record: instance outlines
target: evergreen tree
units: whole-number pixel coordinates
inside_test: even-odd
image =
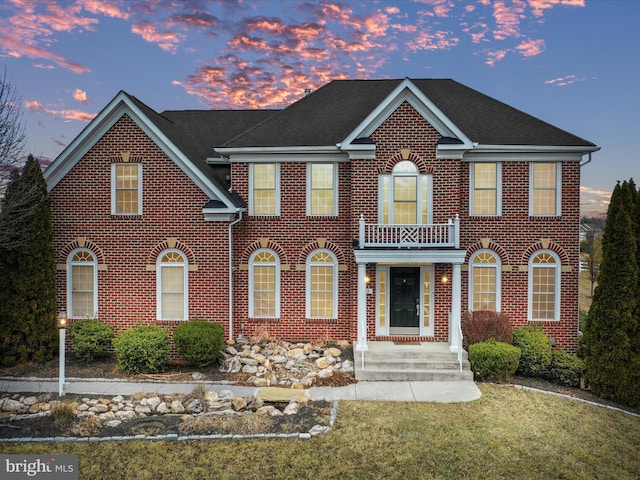
[[[58,346],[58,338],[55,324],[56,318],[56,308],[55,297],[56,293],[55,270],[50,204],[46,185],[40,165],[33,157],[29,156],[21,176],[13,174],[12,181],[7,188],[3,204],[3,212],[14,217],[21,215],[19,211],[13,211],[10,207],[19,195],[26,190],[36,190],[39,194],[38,198],[34,198],[35,205],[31,214],[23,218],[9,218],[11,222],[29,222],[28,230],[32,233],[27,241],[8,249],[5,245],[0,253],[1,278],[0,283],[0,361],[5,365],[32,360],[40,362],[51,359]]]
[[[607,221],[602,240],[602,260],[600,268],[599,284],[596,289],[586,325],[580,352],[585,358],[589,383],[595,394],[633,406],[640,406],[640,337],[638,311],[640,313],[640,267],[638,260],[637,226],[635,221],[638,193],[633,182],[618,184],[613,191],[607,215]]]

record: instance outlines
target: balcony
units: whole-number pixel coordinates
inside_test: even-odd
[[[394,225],[380,224],[366,224],[362,214],[359,221],[359,240],[358,245],[360,249],[367,248],[459,248],[460,240],[460,224],[458,215],[453,219],[449,219],[447,223],[439,224]]]

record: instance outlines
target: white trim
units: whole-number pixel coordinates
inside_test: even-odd
[[[302,152],[298,150],[275,152],[266,152],[260,149],[259,151],[248,153],[235,154],[230,157],[230,163],[280,163],[285,161],[288,163],[306,163],[311,162],[324,163],[345,162],[349,162],[349,156],[342,152],[337,151],[333,152],[314,151],[306,152]]]
[[[334,162],[317,162],[313,162],[307,163],[306,170],[306,216],[311,217],[318,217],[337,216],[339,211],[338,204],[338,193],[339,189],[338,182],[338,175],[339,165]],[[313,190],[312,185],[312,169],[313,165],[331,165],[332,169],[332,189],[333,199],[332,212],[328,214],[312,214],[312,194]]]
[[[143,197],[142,193],[143,191],[143,174],[142,176],[143,167],[143,163],[135,163],[115,162],[111,164],[111,215],[118,216],[138,216],[142,215],[143,209],[142,201]],[[136,165],[137,167],[138,186],[137,191],[138,211],[134,213],[121,213],[117,211],[117,175],[116,170],[119,165]]]
[[[185,253],[178,249],[170,248],[164,250],[158,254],[156,261],[156,317],[158,321],[165,320],[188,320],[189,316],[188,303],[188,259]],[[183,295],[183,318],[169,318],[163,315],[162,306],[162,267],[181,267],[183,270],[183,284],[184,288]],[[176,252],[182,257],[183,261],[179,263],[164,263],[161,261],[164,255],[171,252]]]
[[[529,167],[529,216],[534,217],[556,217],[562,215],[562,162],[540,162],[543,163],[552,163],[556,164],[556,169],[555,208],[555,212],[551,214],[534,214],[534,167],[540,163],[532,162]]]
[[[472,143],[456,125],[447,117],[443,113],[409,78],[405,78],[350,134],[338,145],[346,151],[352,147],[351,143],[358,138],[370,136],[405,100],[443,136],[459,138],[467,148],[472,148]]]
[[[435,270],[434,266],[421,266],[420,269],[421,293],[420,300],[420,336],[429,336],[431,337],[435,335],[435,304],[434,306],[435,298]],[[425,293],[424,276],[428,271],[430,275],[429,288],[428,296],[429,294],[429,315],[430,323],[428,327],[424,327],[424,297]]]
[[[473,284],[474,280],[473,273],[475,268],[495,268],[495,286],[496,299],[495,312],[501,312],[501,297],[502,281],[501,283],[502,264],[500,256],[494,250],[488,249],[480,249],[472,254],[469,259],[468,264],[468,310],[473,311]],[[480,253],[490,253],[496,260],[496,264],[479,264],[475,267],[473,261]]]
[[[281,274],[281,263],[278,254],[273,250],[266,248],[262,248],[252,253],[249,259],[249,289],[248,293],[249,307],[249,318],[280,318],[280,302],[281,284],[280,280]],[[274,267],[275,271],[275,299],[276,303],[275,308],[275,316],[256,316],[254,309],[254,293],[255,289],[254,280],[254,266],[261,266]],[[273,255],[275,259],[275,263],[265,262],[254,262],[256,256],[263,252],[267,252]]]
[[[125,92],[120,91],[111,101],[82,131],[63,151],[45,171],[44,175],[49,193],[64,177],[107,132],[111,127],[121,119],[124,114],[128,115],[151,139],[209,198],[220,200],[230,209],[235,210],[235,206],[227,196],[196,167],[189,159],[138,107]]]
[[[502,215],[502,164],[499,160],[494,162],[482,162],[483,163],[496,163],[496,213],[492,214],[474,214],[475,190],[475,168],[476,164],[481,162],[470,162],[469,166],[469,217],[484,217],[488,216],[493,217],[498,217]]]
[[[337,258],[334,253],[327,249],[321,248],[314,250],[308,254],[305,263],[305,287],[306,319],[334,319],[338,317],[338,263]],[[332,259],[332,291],[333,295],[332,316],[330,317],[317,317],[311,316],[311,268],[317,266],[328,266],[328,263],[311,263],[309,259],[319,252],[327,253]]]
[[[276,217],[280,215],[280,198],[281,194],[280,187],[280,162],[264,162],[266,163],[275,165],[275,213],[269,214],[257,214],[254,212],[255,208],[254,187],[254,167],[255,163],[249,163],[249,216],[261,216]],[[258,162],[262,164],[263,162]]]
[[[572,154],[581,156],[588,153],[600,150],[600,147],[594,146],[567,146],[545,145],[502,145],[476,144],[471,155],[493,153],[517,153],[522,154],[533,153],[544,154],[542,153],[563,154],[569,155]]]
[[[97,258],[94,252],[87,248],[76,248],[70,252],[67,258],[67,281],[66,285],[67,293],[67,318],[97,318],[98,312],[98,265]],[[93,314],[88,317],[77,317],[73,315],[73,266],[91,266],[93,270]],[[87,252],[92,258],[92,262],[74,262],[73,258],[77,252]]]
[[[338,146],[334,145],[326,146],[289,146],[261,147],[257,146],[245,147],[235,147],[215,148],[215,151],[226,157],[233,157],[232,161],[241,161],[250,162],[257,155],[280,155],[285,154],[287,155],[298,154],[299,156],[313,154],[343,154]]]
[[[561,262],[559,257],[554,251],[546,249],[541,249],[532,253],[528,261],[528,321],[551,321],[555,322],[560,321],[560,313],[561,281]],[[553,268],[555,271],[555,277],[554,318],[548,319],[533,318],[533,268]],[[535,257],[543,253],[549,254],[555,259],[555,264],[532,264]]]
[[[541,151],[536,151],[532,150],[528,151],[500,151],[496,150],[488,151],[480,151],[474,150],[465,154],[462,159],[463,162],[494,162],[498,161],[503,162],[555,162],[559,161],[576,162],[581,162],[583,154],[579,152],[573,153],[569,152]]]
[[[461,249],[426,249],[422,250],[410,249],[380,249],[361,249],[355,248],[354,252],[356,263],[377,263],[388,264],[411,265],[430,263],[463,263],[466,255],[466,251]]]

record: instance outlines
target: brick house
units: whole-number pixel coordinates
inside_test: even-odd
[[[155,111],[124,91],[119,93],[45,171],[51,197],[60,310],[72,318],[97,317],[120,330],[145,323],[170,327],[197,317],[222,323],[229,338],[263,333],[292,340],[349,339],[363,352],[371,341],[400,339],[448,344],[453,352],[460,349],[459,321],[466,310],[503,311],[517,325],[540,323],[559,348],[575,351],[578,337],[579,198],[580,162],[599,147],[449,79],[333,81],[282,110],[244,111]]]

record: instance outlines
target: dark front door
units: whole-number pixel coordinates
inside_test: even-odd
[[[420,285],[420,267],[396,267],[390,269],[390,277],[391,282],[390,289],[390,334],[403,334],[414,335],[419,333]]]

